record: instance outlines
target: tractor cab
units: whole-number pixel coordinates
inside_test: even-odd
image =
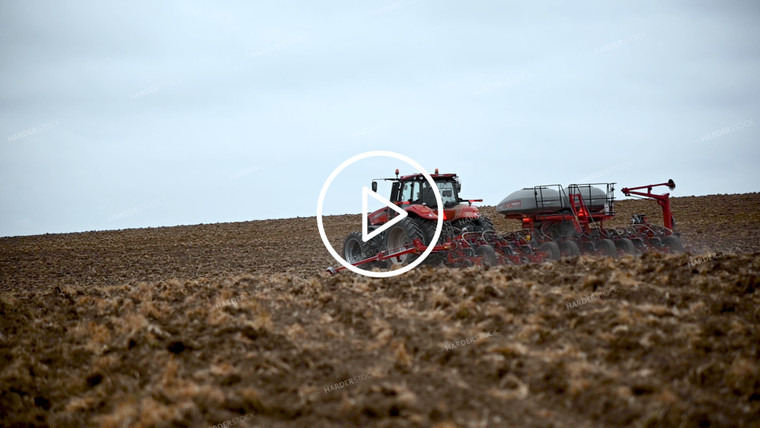
[[[435,193],[425,178],[421,175],[415,175],[402,177],[398,182],[394,183],[391,193],[390,201],[402,205],[411,204],[409,205],[419,204],[433,208],[437,208]],[[444,208],[449,208],[459,204],[460,201],[458,193],[458,189],[462,187],[457,177],[453,174],[436,174],[432,176],[440,193]]]
[[[435,193],[423,175],[419,174],[400,176],[396,169],[396,177],[383,179],[392,182],[389,200],[411,214],[426,220],[438,220],[437,212],[438,208]],[[437,187],[443,203],[444,220],[448,221],[460,219],[475,218],[480,217],[477,208],[471,206],[472,202],[478,202],[482,200],[465,200],[460,198],[461,183],[457,175],[452,173],[440,174],[437,169],[431,176]],[[384,208],[369,214],[369,222],[373,225],[382,225],[396,215],[390,208]],[[372,190],[377,192],[377,181],[372,181]]]

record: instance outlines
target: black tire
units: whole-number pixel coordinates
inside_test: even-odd
[[[679,254],[684,253],[684,248],[681,241],[679,237],[674,235],[668,235],[661,239],[662,244],[668,248],[669,248],[670,252],[675,254]]]
[[[366,242],[367,248],[366,252],[368,253],[369,257],[375,256],[375,255],[384,250],[384,234],[380,234]],[[364,269],[370,270],[374,268],[378,268],[383,269],[388,267],[388,263],[385,261],[377,261],[371,262],[359,266]]]
[[[537,247],[537,249],[549,255],[549,260],[558,260],[561,258],[561,254],[560,247],[554,242],[546,242]]]
[[[603,253],[603,255],[614,258],[618,258],[618,252],[614,242],[612,240],[604,238],[606,239],[601,239],[596,241],[596,245],[597,249]]]
[[[480,228],[480,230],[485,231],[494,231],[494,228],[492,220],[486,216],[480,213],[480,217],[476,220],[474,222],[475,226]]]
[[[494,231],[493,223],[488,217],[481,214],[478,218],[473,218],[463,219],[457,220],[452,223],[455,228],[463,230],[466,228],[468,232],[475,232]]]
[[[543,233],[550,237],[550,238],[556,242],[563,240],[575,239],[577,235],[574,222],[567,220],[556,223],[555,223],[541,227]]]
[[[423,234],[423,243],[426,245],[430,245],[436,229],[437,224],[437,220],[414,219],[415,221],[420,228]],[[439,238],[438,243],[442,242],[443,234],[443,229]]]
[[[477,247],[476,251],[476,255],[482,260],[482,264],[486,266],[495,266],[497,263],[497,259],[496,254],[494,248],[490,245],[484,244],[486,245],[481,245]]]
[[[576,242],[567,240],[559,243],[558,245],[561,252],[562,257],[575,257],[580,256],[580,250]]]
[[[362,233],[359,231],[355,231],[348,235],[344,242],[343,251],[343,257],[348,263],[353,264],[370,257],[375,254],[370,254],[369,247],[362,239]]]
[[[615,245],[618,250],[622,250],[624,254],[635,255],[636,253],[636,249],[634,243],[630,239],[626,238],[622,238],[614,241]]]
[[[415,220],[423,233],[423,243],[427,246],[431,245],[432,239],[435,233],[437,224],[437,220],[427,220],[419,218]],[[438,252],[431,252],[423,263],[424,265],[435,266],[440,265],[445,259],[445,254]],[[447,239],[445,238],[446,222],[444,222],[441,233],[435,245],[440,245]]]
[[[464,233],[465,229],[468,232],[480,232],[480,226],[476,224],[473,220],[469,219],[461,219],[453,222],[452,223],[455,229],[458,229],[458,233]]]
[[[420,240],[424,245],[425,241],[425,236],[420,226],[414,218],[407,217],[394,225],[385,232],[385,248],[390,252],[398,251],[411,244],[416,239]],[[409,253],[401,256],[388,259],[390,263],[396,265],[410,263],[416,259],[419,255],[413,253]]]

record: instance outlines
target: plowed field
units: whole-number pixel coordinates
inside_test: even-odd
[[[177,426],[324,427],[375,426],[379,427],[710,426],[760,426],[760,193],[673,198],[673,211],[690,254],[671,256],[655,254],[617,259],[584,257],[537,265],[457,269],[421,267],[399,277],[378,280],[347,273],[329,277],[323,268],[336,264],[324,248],[312,218],[24,237],[0,238],[0,426],[173,427]],[[618,225],[625,225],[633,213],[648,213],[651,222],[660,222],[659,207],[645,201],[618,201]],[[330,240],[338,247],[347,233],[358,228],[358,215],[326,217]],[[502,232],[516,228],[484,207]]]

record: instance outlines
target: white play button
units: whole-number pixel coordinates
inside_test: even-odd
[[[408,216],[408,213],[387,199],[381,196],[367,187],[362,187],[362,237],[362,241],[366,242],[394,225]],[[389,221],[371,232],[368,232],[368,195],[370,195],[385,206],[390,208],[399,214],[399,215]]]
[[[437,242],[441,234],[444,220],[443,215],[443,205],[438,187],[432,176],[418,163],[412,159],[401,154],[387,151],[371,151],[356,155],[346,160],[336,167],[330,174],[323,185],[317,200],[316,220],[320,236],[325,247],[332,257],[344,268],[358,274],[376,278],[384,278],[399,275],[409,271],[419,265],[434,249],[435,245],[427,245],[425,250],[409,264],[399,268],[386,271],[367,270],[350,263],[334,249],[328,238],[323,220],[323,211],[325,199],[330,186],[343,170],[357,162],[376,157],[396,159],[409,165],[412,169],[420,172],[434,192],[436,197],[438,217],[436,224],[436,230],[430,242]],[[365,242],[407,217],[407,213],[386,199],[382,198],[367,188],[363,188],[362,193],[363,207],[361,216],[363,215],[361,237]],[[371,192],[375,199],[400,214],[381,227],[368,234],[367,194]],[[387,251],[383,242],[379,247]]]

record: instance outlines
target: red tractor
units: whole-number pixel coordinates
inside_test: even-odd
[[[389,201],[397,205],[408,213],[407,217],[367,242],[363,242],[361,231],[352,232],[344,241],[343,257],[352,264],[371,258],[377,259],[368,266],[387,266],[387,262],[394,264],[402,264],[410,262],[419,256],[419,251],[404,251],[421,244],[425,247],[431,244],[434,236],[438,219],[438,209],[434,191],[422,174],[400,176],[397,168],[395,177],[378,179],[392,182]],[[442,199],[444,220],[442,232],[436,245],[441,245],[464,233],[493,231],[493,225],[490,219],[480,213],[477,207],[472,206],[473,202],[483,201],[460,199],[461,182],[455,173],[440,174],[437,168],[431,176],[435,182]],[[368,214],[369,232],[385,224],[398,214],[390,208],[382,208]],[[438,264],[445,262],[446,252],[438,250],[431,254],[425,262],[431,264]],[[387,258],[376,256],[380,254],[393,254],[399,252],[403,254]],[[377,180],[372,180],[372,190],[376,192],[378,185]],[[472,250],[472,257],[478,257],[477,244]]]

